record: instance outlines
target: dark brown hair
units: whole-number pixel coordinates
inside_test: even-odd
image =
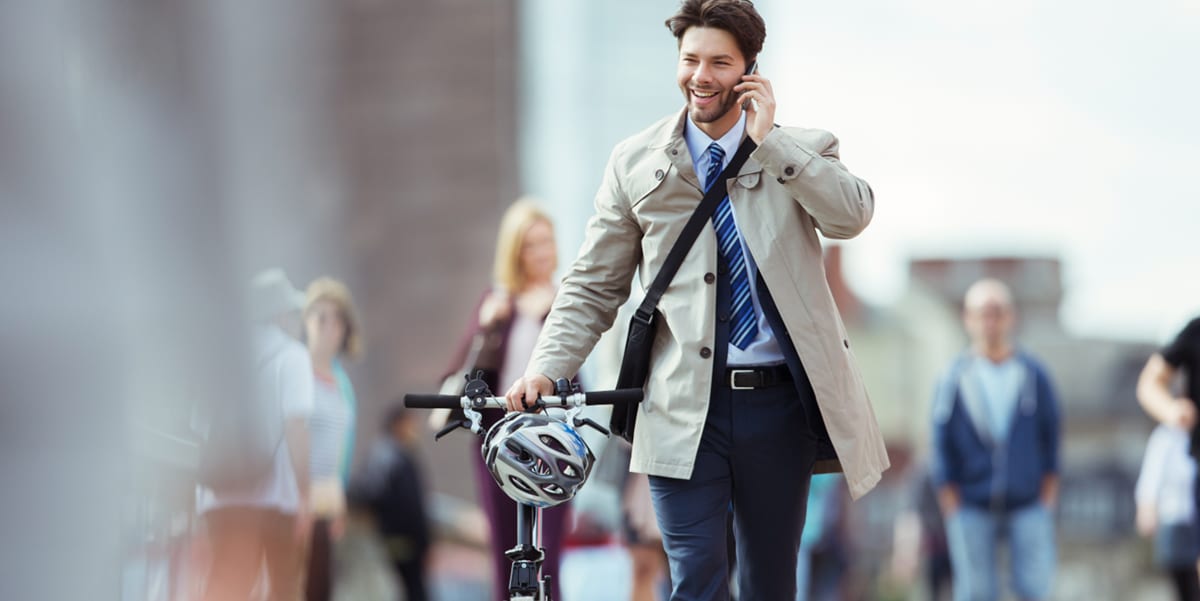
[[[723,30],[729,33],[735,38],[747,64],[756,58],[762,48],[766,34],[765,23],[750,0],[684,0],[677,13],[665,21],[665,24],[680,43],[685,32],[692,27],[709,27]]]

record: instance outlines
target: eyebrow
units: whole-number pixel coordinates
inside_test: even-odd
[[[732,61],[734,56],[726,54],[722,54],[711,57],[711,60],[727,60]],[[680,55],[687,58],[697,58],[700,56],[696,53],[692,52],[684,52]]]

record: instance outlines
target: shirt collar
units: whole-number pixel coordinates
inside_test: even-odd
[[[707,155],[707,149],[714,141],[693,122],[689,115],[685,118],[684,132],[685,140],[692,158],[694,166],[708,162]],[[737,150],[745,130],[746,112],[741,110],[741,114],[735,125],[719,139],[715,140],[721,147],[724,152],[724,158],[723,165],[727,165]],[[696,173],[703,174],[704,170],[697,169]]]

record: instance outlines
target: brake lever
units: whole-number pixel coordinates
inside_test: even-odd
[[[611,437],[611,432],[593,420],[586,417],[575,417],[573,420],[574,426],[577,428],[584,426],[588,426],[602,433],[607,437]]]
[[[435,436],[435,441],[438,440],[459,428],[470,429],[470,425],[468,421],[464,420],[456,420],[443,427]]]
[[[523,402],[523,412],[530,413],[538,413],[544,411],[548,405],[540,396],[532,403]]]

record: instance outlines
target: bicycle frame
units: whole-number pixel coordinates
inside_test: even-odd
[[[512,561],[508,592],[508,601],[552,601],[550,591],[551,575],[540,573],[545,554],[543,549],[535,544],[539,527],[539,508],[525,503],[518,503],[516,546],[506,551],[505,556]],[[467,373],[467,384],[461,397],[442,395],[405,395],[405,405],[414,408],[462,408],[466,419],[449,424],[435,436],[437,440],[461,427],[479,435],[484,434],[478,410],[489,407],[507,408],[505,397],[494,397],[482,379],[482,372],[477,372],[474,377]],[[609,436],[609,431],[589,418],[577,416],[583,406],[590,405],[641,402],[642,389],[632,389],[583,393],[574,388],[566,378],[556,381],[556,396],[541,397],[529,406],[530,411],[539,411],[549,408],[560,408],[568,410],[562,420],[577,427],[587,425]]]

